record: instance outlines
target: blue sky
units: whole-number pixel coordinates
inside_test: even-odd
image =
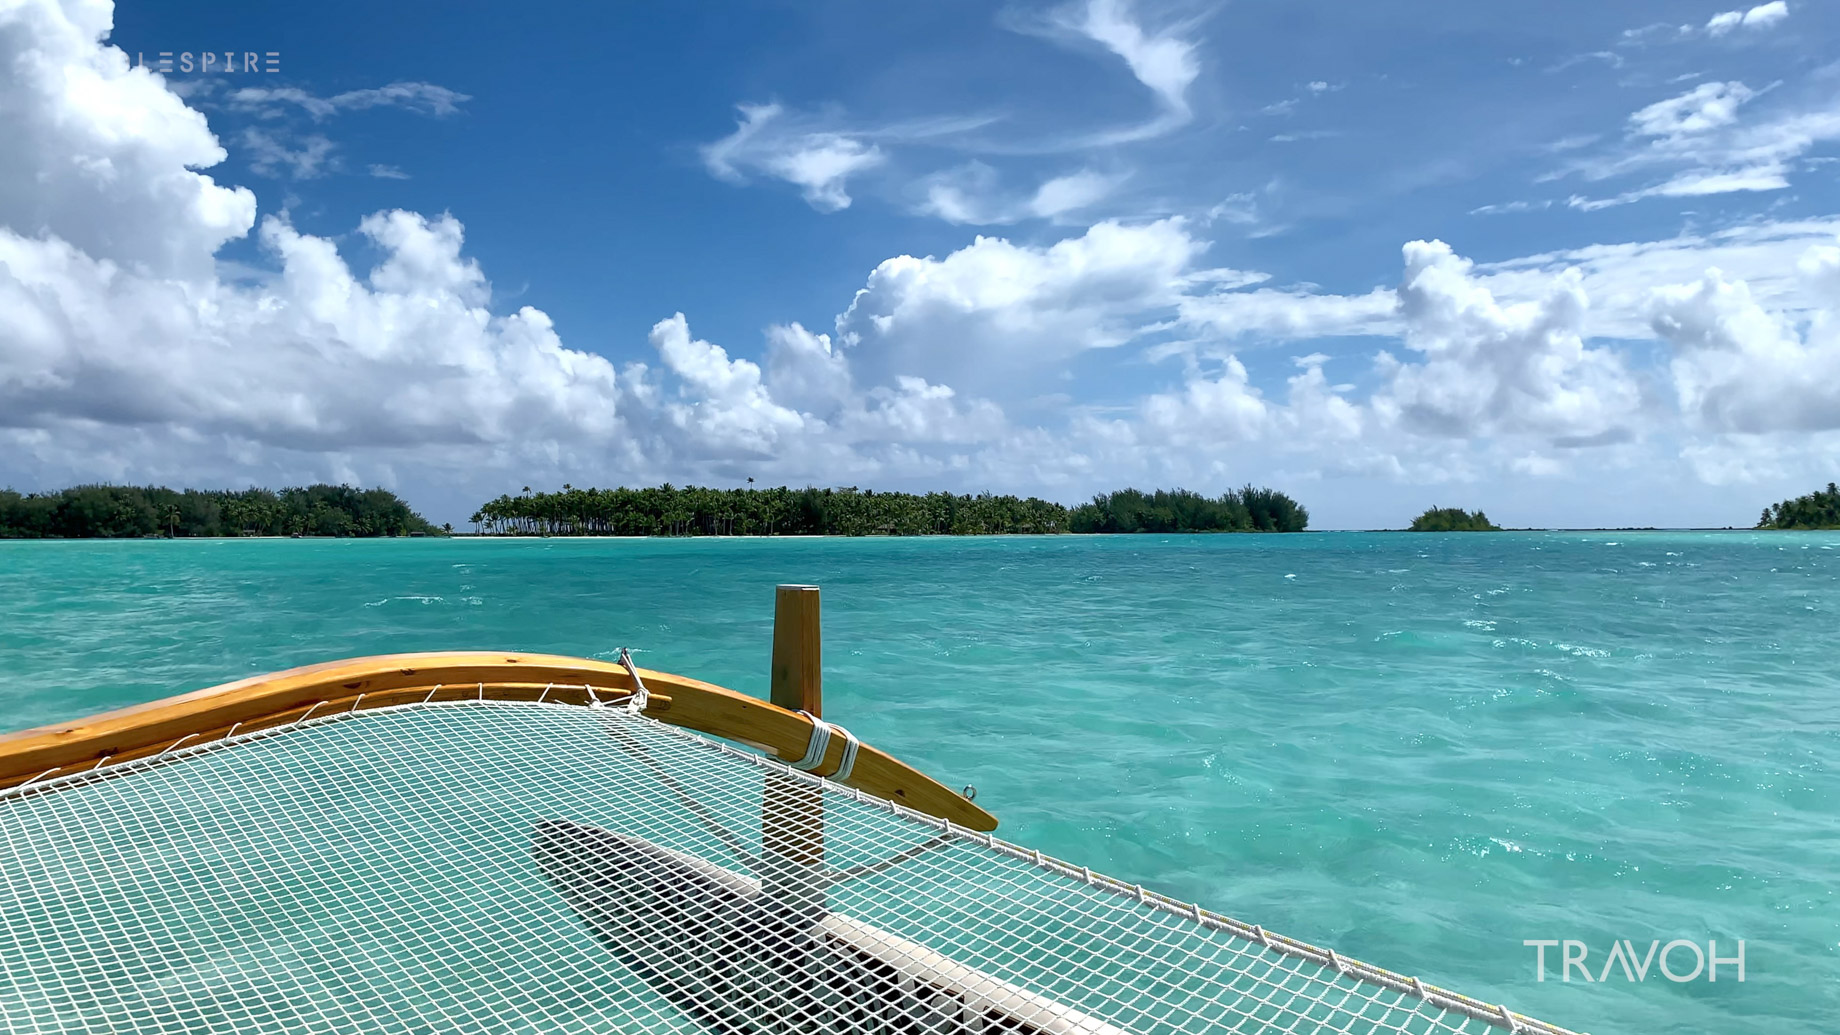
[[[1431,503],[1481,506],[1513,525],[1748,524],[1763,504],[1826,483],[1840,466],[1840,107],[1840,11],[1814,4],[1223,3],[559,5],[122,5],[19,0],[0,8],[0,136],[19,141],[0,166],[0,481],[31,490],[91,479],[225,486],[333,478],[393,486],[440,519],[521,485],[760,481],[1036,493],[1068,501],[1127,484],[1219,489],[1253,480],[1291,491],[1325,528],[1397,526]],[[279,54],[279,73],[200,68],[205,48]],[[157,72],[160,52],[195,52],[193,71]]]

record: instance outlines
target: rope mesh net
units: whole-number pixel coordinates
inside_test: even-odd
[[[1001,1033],[1173,1035],[1177,1033],[1478,1033],[1508,1026],[1265,944],[1061,865],[878,801],[620,708],[484,701],[400,706],[336,716],[30,786],[0,797],[0,1027],[8,1032],[322,1032]],[[788,863],[762,835],[763,797],[823,803],[822,865]]]

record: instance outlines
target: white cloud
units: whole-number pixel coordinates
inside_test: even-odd
[[[734,133],[701,149],[709,173],[730,182],[745,183],[748,169],[800,186],[805,201],[820,212],[833,212],[849,207],[852,200],[845,187],[850,177],[884,163],[887,155],[878,147],[843,133],[798,128],[778,104],[738,106],[741,116]]]
[[[1773,26],[1785,20],[1789,14],[1789,8],[1784,0],[1774,0],[1743,11],[1737,10],[1722,12],[1711,17],[1704,27],[1708,34],[1715,37],[1725,35],[1739,28],[1757,30]]]
[[[1485,215],[1508,214],[1548,210],[1552,203],[1548,198],[1539,201],[1523,200],[1485,205],[1469,210],[1469,215]]]
[[[609,443],[617,424],[615,371],[604,358],[563,348],[547,316],[533,308],[495,317],[485,308],[489,290],[476,265],[462,258],[459,222],[399,212],[368,217],[359,227],[383,256],[366,279],[353,274],[329,239],[302,234],[280,219],[265,220],[259,240],[275,271],[248,283],[220,279],[214,253],[252,228],[256,199],[247,189],[225,189],[201,172],[225,157],[202,118],[116,49],[96,43],[109,28],[107,7],[33,3],[0,10],[0,134],[10,145],[0,149],[0,412],[16,465],[75,463],[90,449],[101,468],[177,468],[188,481],[229,469],[285,463],[319,471],[349,470],[352,454],[372,456],[371,471],[432,449],[522,449],[530,443]]]
[[[298,148],[290,148],[274,135],[256,127],[247,127],[240,138],[243,152],[253,171],[263,176],[301,180],[316,178],[337,168],[336,147],[328,137],[312,133],[302,139]]]
[[[987,399],[961,399],[950,386],[930,384],[922,378],[899,376],[893,386],[871,389],[863,406],[845,415],[840,427],[845,439],[852,442],[881,441],[900,443],[939,443],[959,445],[998,441],[1009,431],[1002,409]]]
[[[409,212],[368,217],[359,228],[386,256],[364,281],[353,275],[330,240],[301,234],[277,218],[263,223],[262,244],[281,264],[273,282],[250,290],[221,282],[140,276],[107,259],[93,258],[60,239],[28,239],[0,230],[0,339],[6,360],[0,378],[0,409],[19,417],[134,427],[182,427],[257,445],[316,450],[495,442],[544,431],[604,438],[614,424],[614,371],[604,359],[563,348],[547,316],[532,308],[497,319],[484,309],[488,289],[476,266],[460,258],[461,228],[451,217],[431,222]]]
[[[1102,44],[1124,60],[1136,78],[1155,93],[1169,110],[1185,118],[1190,114],[1185,92],[1200,73],[1194,43],[1169,35],[1148,33],[1133,19],[1128,0],[1088,0],[1081,17],[1072,23],[1081,33]]]
[[[1260,220],[1258,203],[1255,196],[1248,192],[1240,192],[1228,196],[1208,209],[1204,216],[1205,221],[1209,223],[1220,222],[1237,225],[1248,226],[1257,224]]]
[[[25,143],[0,159],[0,458],[0,476],[54,483],[89,477],[162,477],[183,483],[330,478],[412,482],[425,492],[467,493],[542,471],[651,479],[751,465],[795,480],[892,470],[945,471],[949,460],[933,452],[993,441],[1007,432],[996,405],[913,375],[860,389],[828,339],[790,324],[771,333],[767,368],[692,335],[682,314],[660,321],[651,332],[656,364],[631,363],[620,374],[605,357],[566,347],[548,316],[534,307],[494,316],[491,287],[478,263],[465,255],[460,221],[393,210],[365,218],[357,228],[379,257],[368,272],[353,270],[334,242],[270,217],[258,238],[270,270],[215,262],[218,246],[249,231],[255,205],[249,191],[224,189],[197,171],[224,158],[203,120],[111,48],[96,45],[107,19],[78,24],[42,5],[0,13],[0,69],[13,70],[0,111],[0,136]],[[19,62],[6,45],[55,53],[64,64]],[[47,177],[72,163],[92,176]]]
[[[905,374],[984,392],[1000,389],[1021,391],[1026,380],[1052,370],[1081,352],[1121,345],[1138,338],[1156,321],[1171,315],[1198,273],[1192,265],[1205,246],[1190,235],[1182,219],[1170,218],[1143,225],[1101,222],[1082,234],[1045,247],[1022,246],[1001,238],[979,236],[972,244],[943,258],[900,256],[880,263],[838,322],[837,330],[853,361],[884,379]]]
[[[1115,188],[1118,179],[1090,170],[1081,170],[1074,173],[1050,179],[1041,184],[1027,206],[1033,214],[1045,218],[1053,218],[1086,209],[1103,199]]]
[[[1723,35],[1742,24],[1743,15],[1741,11],[1729,11],[1714,15],[1706,24],[1705,29],[1708,34],[1715,36]]]
[[[1778,163],[1734,170],[1693,170],[1681,173],[1662,183],[1605,198],[1590,198],[1580,195],[1569,196],[1566,206],[1582,211],[1595,211],[1654,197],[1698,197],[1739,192],[1764,192],[1788,188],[1787,167]]]
[[[664,409],[684,440],[722,452],[736,451],[765,457],[771,455],[780,438],[800,431],[804,418],[774,401],[764,386],[759,365],[744,359],[730,359],[723,348],[705,341],[691,339],[685,317],[679,313],[654,325],[649,338],[659,353],[665,368],[676,374],[681,384],[678,398],[665,402]]]
[[[216,247],[247,232],[255,221],[256,199],[247,189],[223,187],[198,170],[218,165],[226,155],[201,115],[165,89],[158,75],[132,67],[120,49],[97,47],[95,39],[110,28],[106,5],[63,7],[40,0],[0,9],[0,138],[0,224],[28,237],[55,234],[77,248],[162,273],[196,273],[209,267]]]
[[[1269,430],[1273,411],[1259,391],[1250,385],[1247,370],[1237,357],[1227,356],[1216,376],[1197,375],[1189,378],[1178,392],[1151,395],[1140,404],[1145,433],[1175,447],[1198,447],[1263,439]]]
[[[1397,333],[1396,298],[1391,289],[1376,289],[1364,295],[1336,295],[1262,288],[1251,291],[1223,291],[1183,299],[1179,307],[1184,322],[1224,338],[1262,338],[1293,340],[1352,335],[1385,335]]]
[[[922,183],[926,196],[917,208],[921,213],[935,216],[953,224],[987,225],[1015,221],[1017,215],[1011,206],[994,197],[1000,190],[998,172],[984,163],[973,161],[960,167],[935,174]]]
[[[1680,408],[1703,428],[1715,432],[1751,433],[1832,431],[1840,428],[1840,306],[1818,310],[1804,326],[1758,304],[1746,282],[1731,279],[1714,267],[1695,283],[1662,288],[1653,293],[1654,330],[1677,349],[1670,365]],[[1811,248],[1799,266],[1811,289],[1830,299],[1840,299],[1840,248],[1829,245]]]
[[[1166,133],[1189,122],[1193,116],[1186,93],[1201,72],[1196,43],[1169,32],[1148,32],[1135,17],[1129,0],[1089,0],[1084,4],[1060,10],[1055,20],[1064,28],[1103,46],[1124,61],[1134,77],[1157,97],[1162,112],[1152,120],[1127,129],[1101,134],[1086,142],[1090,144],[1115,144],[1145,139]]]
[[[1595,182],[1655,170],[1673,170],[1666,180],[1605,197],[1573,196],[1567,203],[1572,207],[1589,211],[1654,197],[1697,197],[1736,192],[1780,190],[1789,186],[1798,161],[1819,143],[1840,139],[1840,103],[1830,96],[1817,96],[1797,103],[1781,102],[1764,115],[1746,121],[1743,110],[1764,93],[1736,81],[1703,83],[1679,95],[1650,104],[1631,115],[1626,139],[1603,154],[1574,161],[1560,176],[1575,173]]]
[[[1708,266],[1718,266],[1732,276],[1746,280],[1764,306],[1799,319],[1830,303],[1796,273],[1797,262],[1811,247],[1831,242],[1840,229],[1840,219],[1746,224],[1711,233],[1689,234],[1662,240],[1602,244],[1487,264],[1479,268],[1479,277],[1498,298],[1523,302],[1540,297],[1553,277],[1570,268],[1578,268],[1591,305],[1586,315],[1586,336],[1622,339],[1653,339],[1649,294],[1656,286],[1696,281]]]
[[[1552,278],[1543,298],[1505,305],[1473,275],[1473,266],[1441,242],[1417,241],[1405,245],[1406,274],[1398,295],[1406,345],[1426,358],[1419,364],[1404,363],[1383,352],[1378,366],[1389,382],[1373,399],[1375,411],[1419,433],[1457,437],[1533,434],[1564,443],[1619,440],[1634,436],[1631,424],[1641,403],[1639,388],[1614,351],[1584,345],[1584,319],[1589,303],[1579,271],[1569,269]]]
[[[1680,95],[1650,104],[1634,113],[1629,119],[1633,133],[1645,136],[1676,138],[1705,131],[1736,122],[1738,107],[1757,95],[1743,83],[1734,81],[1703,83]]]
[[[1030,196],[1018,196],[1004,192],[996,171],[985,163],[974,161],[923,180],[925,195],[917,210],[957,224],[988,225],[1012,224],[1029,218],[1058,221],[1092,207],[1107,198],[1125,178],[1084,169],[1043,181]]]
[[[767,383],[773,397],[786,405],[822,418],[831,418],[848,406],[856,391],[848,365],[829,335],[812,333],[797,323],[768,328]]]
[[[320,97],[298,87],[244,87],[225,94],[225,103],[234,110],[254,113],[266,118],[281,117],[286,106],[295,106],[319,122],[345,111],[382,107],[393,107],[437,117],[447,117],[458,113],[461,105],[473,98],[430,82],[394,82],[382,87],[348,91],[327,97]]]
[[[335,142],[322,133],[293,131],[287,116],[295,110],[310,116],[313,123],[321,123],[343,112],[382,107],[397,108],[435,117],[456,115],[469,96],[428,82],[396,82],[383,87],[354,90],[322,98],[298,87],[242,87],[223,94],[222,103],[229,111],[256,116],[263,124],[244,127],[236,137],[241,155],[259,176],[299,180],[317,178],[344,168]],[[216,94],[220,81],[206,80],[186,91],[186,96],[200,101]],[[407,175],[393,165],[371,164],[367,167],[372,177],[406,179]],[[179,83],[168,86],[178,92]]]

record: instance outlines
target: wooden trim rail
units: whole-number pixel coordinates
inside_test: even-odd
[[[501,652],[431,652],[374,656],[312,665],[234,682],[82,719],[0,736],[0,790],[44,776],[48,777],[161,753],[183,739],[185,748],[236,732],[240,734],[344,710],[362,710],[416,702],[473,699],[590,703],[591,696],[618,697],[633,691],[631,676],[616,663],[554,655]],[[660,721],[760,748],[787,762],[803,758],[813,728],[810,721],[795,712],[720,686],[664,672],[639,669],[651,698],[645,714]],[[998,820],[968,799],[882,751],[864,743],[846,786],[979,831],[994,830]],[[842,762],[843,740],[833,737],[818,776],[833,773]]]

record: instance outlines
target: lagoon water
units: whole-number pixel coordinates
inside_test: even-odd
[[[1840,533],[1309,534],[1291,536],[1014,537],[979,539],[0,542],[0,728],[20,729],[310,661],[437,648],[502,648],[609,657],[622,644],[643,664],[765,694],[774,584],[822,585],[826,637],[826,715],[953,786],[966,783],[1014,840],[1186,900],[1594,1035],[1815,1035],[1840,1030]],[[1530,938],[1584,942],[1593,979],[1614,942],[1716,941],[1720,957],[1745,943],[1743,982],[1723,964],[1715,981],[1562,981],[1557,949],[1539,981]],[[1677,975],[1694,957],[1683,947],[1670,964]]]

